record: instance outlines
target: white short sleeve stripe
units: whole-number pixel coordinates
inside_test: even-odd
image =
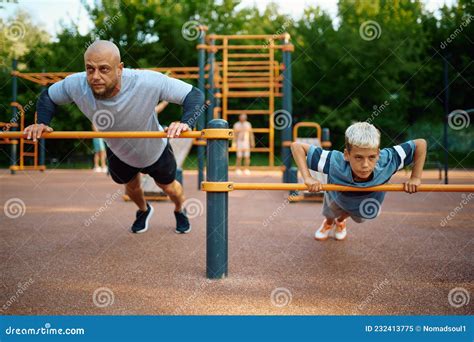
[[[321,154],[320,160],[319,160],[317,169],[319,169],[316,171],[323,172],[324,168],[326,164],[327,159],[329,152],[330,151],[323,150]]]
[[[403,148],[399,145],[395,146],[394,147],[394,148],[397,152],[400,157],[401,161],[400,166],[399,164],[398,170],[402,169],[404,167],[404,163],[406,156],[406,154]]]

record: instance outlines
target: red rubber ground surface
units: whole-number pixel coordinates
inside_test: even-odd
[[[89,171],[56,170],[44,172],[22,172],[12,177],[7,170],[0,170],[0,199],[3,209],[8,201],[17,198],[25,203],[22,217],[10,218],[2,211],[0,225],[0,310],[2,314],[92,314],[303,314],[330,315],[375,314],[472,314],[474,299],[458,308],[449,302],[448,295],[452,289],[461,288],[472,298],[474,291],[474,198],[460,193],[388,193],[380,217],[363,224],[348,221],[348,240],[317,242],[312,237],[321,220],[321,204],[312,203],[287,204],[284,193],[280,191],[243,191],[230,193],[229,232],[229,278],[217,281],[207,281],[205,277],[205,193],[196,190],[196,174],[185,173],[186,194],[198,211],[192,221],[193,231],[186,235],[175,235],[172,202],[154,202],[155,214],[149,231],[138,235],[129,233],[128,229],[135,216],[135,204],[115,198],[123,188],[114,184],[107,176]],[[282,179],[278,174],[268,175],[230,177],[241,181],[278,182]],[[453,173],[452,183],[474,183],[474,172]],[[452,213],[453,217],[444,228],[440,221]],[[91,225],[85,223],[95,213],[97,217]],[[9,216],[15,215],[10,201]],[[438,183],[433,176],[425,182]],[[105,293],[93,295],[105,288]]]

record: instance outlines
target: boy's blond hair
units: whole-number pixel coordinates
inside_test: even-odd
[[[380,144],[380,131],[376,127],[371,124],[367,122],[357,122],[348,127],[345,132],[345,141],[346,149],[350,152],[352,146],[356,146],[362,148],[379,148]]]

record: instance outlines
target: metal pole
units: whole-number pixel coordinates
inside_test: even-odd
[[[199,27],[200,33],[198,49],[198,64],[199,70],[198,87],[205,95],[205,33],[207,29],[205,26],[201,25]],[[197,146],[198,162],[198,180],[197,187],[199,191],[201,183],[204,179],[204,164],[205,150],[205,146],[199,145]],[[201,130],[205,127],[206,121],[206,113],[200,113],[197,123],[197,129]]]
[[[449,105],[449,83],[448,68],[448,64],[447,60],[449,57],[446,53],[444,60],[444,92],[445,96],[444,107],[445,112],[444,123],[444,137],[443,141],[444,149],[444,168],[445,176],[444,183],[448,185],[448,167],[449,169],[448,160],[448,127]]]
[[[208,77],[208,82],[209,86],[208,93],[208,99],[210,102],[209,106],[207,110],[207,114],[206,127],[213,118],[213,115],[215,103],[214,90],[215,92],[214,85],[214,80],[215,64],[214,66],[215,60],[215,52],[212,47],[214,45],[214,41],[212,38],[209,43],[210,47],[208,55],[208,63],[210,67],[209,66]]]
[[[44,139],[40,139],[38,145],[39,143],[39,161],[38,163],[40,167],[41,171],[43,171],[45,167],[45,150],[46,140]],[[40,88],[43,90],[47,89],[46,85]],[[41,72],[45,72],[44,68]],[[44,168],[41,168],[42,167]]]
[[[10,165],[12,167],[17,166],[17,144],[11,144]],[[18,85],[17,82],[17,76],[13,74],[12,79],[12,102],[16,102],[17,100]],[[18,116],[18,109],[12,105],[12,123],[19,123]],[[16,71],[17,67],[17,59],[13,59],[12,66],[12,71]],[[11,168],[10,170],[11,174],[15,174],[15,170]],[[11,130],[16,131],[19,129],[16,127],[12,127]]]
[[[207,232],[206,271],[208,279],[214,279],[225,278],[228,273],[228,192],[206,192],[207,204]],[[226,182],[228,179],[228,164],[229,160],[228,153],[228,140],[220,139],[209,139],[207,147],[207,181],[214,182]],[[209,122],[209,129],[221,128],[228,129],[228,124],[225,120],[219,119],[215,119]]]
[[[282,130],[282,141],[281,156],[285,169],[283,176],[283,182],[286,183],[290,182],[290,171],[292,163],[292,158],[289,146],[283,143],[292,141],[292,123],[293,119],[292,110],[292,91],[291,86],[292,82],[291,59],[291,50],[287,48],[283,50],[283,61],[284,65],[283,76],[283,99],[282,103],[284,112],[284,115],[289,115],[288,126]],[[289,47],[291,45],[289,41],[290,36],[286,34],[284,43]]]

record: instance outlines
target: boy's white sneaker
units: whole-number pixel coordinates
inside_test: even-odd
[[[239,169],[237,169],[236,172],[237,175],[242,175],[242,171]]]
[[[347,219],[340,222],[336,219],[335,221],[335,225],[336,227],[334,236],[336,240],[341,241],[345,239],[347,235],[346,223]]]
[[[245,169],[244,172],[245,175],[250,175],[251,173],[249,169]]]
[[[321,241],[327,240],[328,238],[330,233],[333,229],[334,224],[327,224],[327,220],[325,219],[318,230],[316,231],[314,236],[316,240]]]

